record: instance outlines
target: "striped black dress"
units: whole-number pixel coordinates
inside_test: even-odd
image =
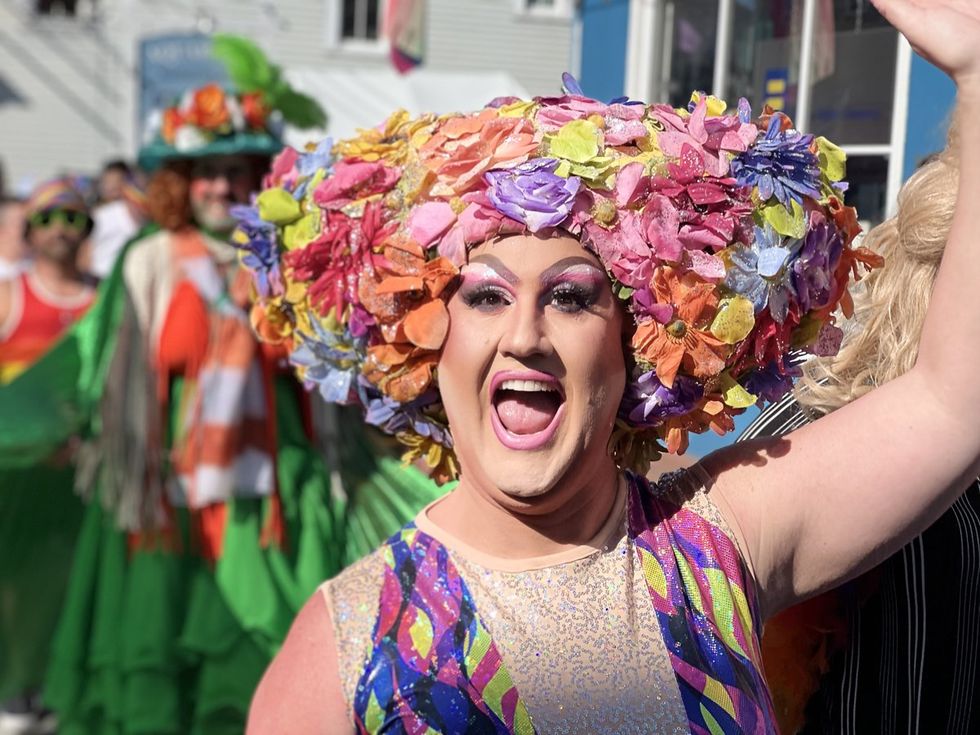
[[[980,733],[980,489],[980,482],[975,482],[933,526],[883,563],[875,572],[879,582],[863,605],[848,605],[848,645],[831,660],[831,668],[807,707],[807,724],[803,732],[839,735]],[[764,411],[739,437],[739,441],[761,436],[782,436],[809,422],[791,394]]]

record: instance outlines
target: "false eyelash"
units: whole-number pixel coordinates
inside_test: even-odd
[[[570,296],[575,301],[578,308],[584,310],[594,305],[596,300],[596,295],[594,289],[571,283],[561,283],[552,288],[550,294],[552,298],[556,295]]]
[[[488,284],[474,286],[472,289],[464,289],[461,294],[462,301],[467,307],[474,308],[480,306],[480,300],[488,296],[494,296],[499,298],[503,303],[509,303],[510,299],[510,295],[505,291],[499,287]]]

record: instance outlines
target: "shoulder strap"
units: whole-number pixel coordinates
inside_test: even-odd
[[[382,551],[386,562],[372,649],[359,683],[353,706],[354,720],[360,733],[397,731],[428,732],[534,733],[534,729],[525,707],[489,633],[479,617],[469,591],[443,545],[410,523],[387,541]]]
[[[686,501],[676,488],[651,487],[645,478],[630,475],[629,528],[693,732],[718,732],[776,733],[775,716],[763,673],[759,636],[761,625],[754,585],[731,537],[692,508],[690,492]],[[679,482],[685,478],[673,476],[671,482]]]

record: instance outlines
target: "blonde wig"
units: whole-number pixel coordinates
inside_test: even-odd
[[[863,244],[885,257],[885,266],[871,273],[855,294],[855,328],[849,332],[839,353],[832,358],[814,358],[804,368],[804,376],[795,388],[798,401],[815,417],[836,410],[876,387],[905,373],[915,364],[919,338],[935,278],[951,225],[958,186],[958,151],[956,125],[951,128],[946,148],[917,170],[901,189],[896,215],[871,230]]]

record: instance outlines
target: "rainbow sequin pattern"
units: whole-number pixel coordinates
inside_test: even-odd
[[[758,602],[752,582],[735,545],[725,532],[688,507],[678,507],[652,491],[644,479],[630,475],[630,483],[639,502],[631,503],[630,526],[642,568],[689,719],[692,734],[717,735],[724,733],[776,734],[776,722],[770,695],[763,675],[759,634],[762,628]]]
[[[359,733],[511,733],[529,735],[535,732],[527,711],[489,633],[478,617],[470,592],[449,557],[445,547],[410,523],[387,542],[382,551],[386,562],[378,616],[374,630],[374,644],[354,700],[354,719]]]

